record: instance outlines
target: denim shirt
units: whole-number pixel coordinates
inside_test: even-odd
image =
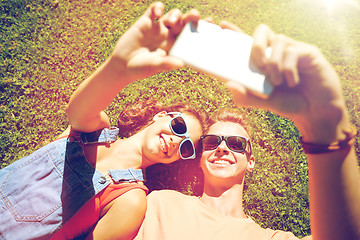
[[[108,186],[112,181],[119,182],[143,181],[142,170],[127,169],[117,170],[109,170],[109,175],[112,179],[108,178],[93,167],[85,158],[82,146],[78,141],[74,141],[70,138],[64,138],[55,141],[41,148],[30,155],[19,160],[0,170],[0,239],[12,240],[13,239],[48,239],[59,229],[94,196]],[[100,131],[88,142],[85,135],[81,142],[90,143],[108,143],[115,140],[118,132],[117,127]]]

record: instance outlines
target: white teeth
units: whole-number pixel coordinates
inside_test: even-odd
[[[215,160],[211,163],[216,164],[226,165],[230,165],[233,163],[227,160],[219,159],[220,160]]]
[[[165,153],[167,153],[167,146],[164,139],[162,139],[164,138],[160,136],[160,144],[161,150]]]

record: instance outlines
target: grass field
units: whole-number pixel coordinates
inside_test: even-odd
[[[103,62],[110,53],[117,39],[144,11],[152,1],[106,0],[76,1],[50,0],[1,0],[0,5],[0,159],[1,168],[26,155],[55,139],[68,125],[65,113],[65,107],[73,90]],[[167,10],[175,7],[185,11],[195,7],[205,16],[211,16],[216,21],[224,19],[234,22],[250,35],[260,23],[268,24],[275,31],[318,46],[337,71],[341,79],[348,108],[354,125],[360,130],[360,2],[353,0],[334,0],[332,8],[323,0],[186,0],[166,1]],[[255,172],[249,176],[245,198],[247,213],[263,226],[291,231],[300,237],[310,233],[309,223],[306,158],[298,142],[299,133],[291,122],[267,112],[251,109],[244,109],[254,123],[253,129],[254,147],[258,162]],[[227,106],[233,106],[230,94],[221,82],[188,68],[184,68],[135,82],[122,91],[107,110],[114,124],[117,114],[126,104],[154,97],[166,103],[179,101],[192,102],[208,112]],[[183,175],[172,185],[162,182],[159,186],[174,188],[192,194],[197,184],[195,178],[187,178]],[[171,178],[181,170],[175,170],[162,175],[165,180]],[[186,166],[189,173],[197,170],[191,170],[187,164],[181,163],[179,168]],[[359,138],[357,138],[356,146],[359,157]]]

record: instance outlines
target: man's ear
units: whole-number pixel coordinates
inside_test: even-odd
[[[251,156],[248,158],[247,166],[247,170],[248,172],[252,172],[255,166],[255,157],[253,155],[249,155]]]
[[[160,112],[155,115],[154,114],[153,121],[155,121],[165,116],[167,116],[167,112],[166,111],[162,111]]]

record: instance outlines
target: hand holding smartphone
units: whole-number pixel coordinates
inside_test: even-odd
[[[186,64],[202,71],[219,77],[226,80],[234,81],[240,83],[253,93],[261,97],[266,98],[272,93],[273,87],[266,79],[264,75],[258,72],[250,62],[250,55],[253,41],[252,37],[242,33],[237,32],[227,29],[222,29],[220,26],[201,20],[196,23],[191,22],[186,25],[178,37],[168,55],[182,59]],[[272,51],[269,47],[267,51]]]

